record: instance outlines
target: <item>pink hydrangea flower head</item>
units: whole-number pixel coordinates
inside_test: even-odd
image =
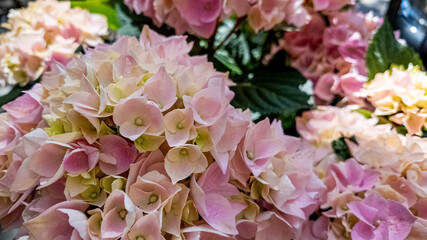
[[[75,50],[82,44],[92,46],[94,46],[104,41],[99,37],[108,34],[108,29],[107,20],[104,16],[96,14],[92,14],[87,11],[80,8],[71,8],[70,3],[64,2],[39,0],[29,3],[27,8],[13,9],[8,13],[8,22],[7,27],[9,31],[1,34],[0,41],[0,64],[1,68],[0,75],[0,84],[19,84],[22,86],[26,85],[30,80],[36,80],[55,60],[66,65],[75,54]]]
[[[303,27],[301,31],[287,32],[284,36],[284,41],[279,43],[279,47],[283,49],[289,53],[291,60],[291,65],[296,68],[308,79],[314,82],[314,92],[319,104],[327,104],[331,102],[336,95],[343,97],[350,103],[362,104],[361,98],[355,95],[362,87],[363,83],[367,81],[367,73],[364,64],[364,59],[369,41],[373,34],[380,25],[382,21],[381,19],[373,19],[369,14],[364,15],[351,10],[342,12],[333,12],[327,16],[331,26],[326,26],[324,20],[320,14],[313,13],[311,22]],[[323,10],[328,11],[332,9],[340,8],[346,4],[353,4],[352,1],[316,0],[312,2],[315,10]]]
[[[165,23],[175,29],[176,34],[182,34],[185,32],[198,35],[205,38],[210,38],[215,31],[218,21],[226,19],[233,15],[237,15],[240,18],[247,16],[250,26],[256,31],[263,29],[268,30],[272,29],[275,25],[286,22],[295,26],[300,27],[308,23],[311,17],[309,11],[302,0],[291,0],[287,1],[279,0],[259,0],[261,1],[247,0],[224,1],[222,0],[180,0],[176,1],[158,0],[126,0],[125,4],[137,13],[142,13],[146,16],[152,19],[156,26],[160,26]],[[335,8],[339,1],[331,1],[329,8]]]

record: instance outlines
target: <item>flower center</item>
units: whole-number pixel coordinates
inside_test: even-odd
[[[187,156],[189,153],[188,149],[184,148],[180,150],[180,155],[185,156]]]
[[[380,221],[379,219],[375,221],[373,225],[378,228],[379,227],[381,222]]]
[[[134,239],[137,240],[144,240],[146,239],[142,236],[138,236]]]
[[[183,125],[180,121],[176,126],[176,128],[181,130],[182,129],[185,127]]]
[[[121,210],[120,210],[118,214],[119,214],[119,215],[122,220],[125,219],[126,215],[127,215],[128,211],[124,209],[123,209]]]
[[[418,210],[411,208],[410,209],[410,210],[413,214],[414,216],[418,216]]]
[[[347,205],[343,205],[341,208],[342,210],[347,211],[349,210],[349,207]]]
[[[93,193],[92,192],[90,196],[93,200],[94,199],[99,195],[95,192],[94,192]]]
[[[154,203],[158,201],[158,196],[153,194],[153,195],[150,196],[149,201],[150,203]]]
[[[135,125],[138,126],[143,126],[144,124],[143,120],[141,118],[137,117],[134,122]]]
[[[247,158],[250,160],[254,160],[254,153],[250,151],[246,151]]]

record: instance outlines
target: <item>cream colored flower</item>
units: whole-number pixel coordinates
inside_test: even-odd
[[[391,121],[406,127],[409,135],[422,135],[422,127],[427,125],[426,123],[427,111],[427,77],[425,73],[419,70],[419,68],[410,65],[407,70],[395,66],[384,73],[377,74],[374,80],[365,84],[362,94],[366,96],[367,98],[376,107],[374,114],[381,116],[389,116]]]

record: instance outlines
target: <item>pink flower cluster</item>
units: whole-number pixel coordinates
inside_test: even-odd
[[[352,0],[312,0],[313,8],[316,11],[323,11],[327,13],[330,12],[335,12],[340,10],[347,5],[354,5],[356,1]]]
[[[421,239],[427,237],[427,182],[427,141],[416,136],[402,136],[389,124],[380,124],[377,118],[368,119],[351,108],[322,107],[306,112],[296,119],[297,129],[302,138],[284,136],[280,121],[266,119],[254,124],[250,112],[232,107],[230,103],[234,95],[229,87],[233,85],[226,74],[217,72],[204,56],[189,56],[192,45],[182,36],[164,37],[144,26],[140,39],[121,36],[113,45],[102,44],[64,65],[56,61],[44,75],[43,81],[14,101],[2,106],[7,112],[0,114],[0,223],[3,229],[18,227],[20,239],[171,239],[203,240],[214,239],[264,240],[299,239]],[[372,102],[390,99],[383,96],[392,93],[398,94],[391,100],[399,102],[400,110],[415,108],[407,102],[416,98],[415,106],[421,107],[425,90],[425,74],[416,69],[404,70],[394,69],[392,74],[379,74],[359,95],[367,94]],[[394,78],[396,85],[384,84],[384,79]],[[385,111],[391,105],[385,102],[379,110]],[[337,146],[349,156],[337,155]]]
[[[266,119],[256,124],[252,123],[250,112],[236,109],[229,104],[234,95],[229,88],[232,83],[225,74],[217,72],[205,57],[189,57],[191,46],[182,35],[165,38],[145,27],[140,38],[121,37],[112,45],[100,45],[65,66],[57,62],[44,76],[42,83],[23,96],[4,106],[6,113],[1,114],[1,125],[0,157],[2,169],[0,177],[0,221],[2,228],[21,226],[19,236],[37,239],[266,239],[299,238],[308,218],[319,206],[325,187],[313,170],[316,149],[294,137],[284,135],[280,122]]]
[[[75,50],[82,44],[93,46],[102,42],[101,36],[107,34],[108,27],[106,17],[96,14],[90,14],[88,11],[77,8],[70,9],[70,2],[58,2],[55,0],[39,0],[35,2],[29,2],[28,8],[18,9],[12,9],[8,15],[8,22],[2,25],[10,31],[0,35],[0,85],[11,84],[16,84],[25,85],[28,81],[37,79],[52,61],[58,61],[64,64],[68,62],[74,55]]]
[[[138,14],[142,13],[153,20],[154,24],[160,26],[164,23],[174,28],[177,34],[182,34],[185,32],[193,33],[203,37],[208,38],[214,34],[218,21],[229,18],[232,14],[240,18],[247,16],[250,26],[256,31],[263,29],[268,30],[272,29],[275,25],[285,22],[300,27],[306,24],[310,19],[310,15],[304,4],[304,0],[179,0],[175,1],[159,0],[124,0],[127,6]],[[315,9],[322,10],[333,9],[351,1],[338,1],[334,0],[320,1],[315,1]]]
[[[356,103],[361,99],[355,95],[362,87],[367,78],[365,63],[365,56],[369,41],[372,36],[374,31],[381,25],[382,20],[369,14],[365,15],[351,11],[333,12],[327,17],[330,25],[327,25],[325,21],[320,15],[314,14],[310,23],[303,27],[301,31],[289,32],[285,33],[284,39],[280,44],[279,49],[282,48],[289,54],[291,61],[291,65],[296,68],[308,79],[315,83],[314,93],[319,103],[328,103],[332,101],[336,95],[344,97],[351,103]]]
[[[302,117],[297,118],[297,128],[303,139],[317,147],[314,170],[325,185],[326,190],[319,208],[316,212],[316,217],[305,223],[304,227],[305,239],[423,239],[427,234],[427,217],[425,213],[427,201],[425,176],[427,172],[425,168],[427,159],[426,140],[418,137],[400,135],[389,125],[375,125],[378,119],[365,119],[362,115],[347,108],[323,107],[318,110],[303,113]],[[344,138],[351,156],[348,160],[340,159],[334,153],[330,143]]]

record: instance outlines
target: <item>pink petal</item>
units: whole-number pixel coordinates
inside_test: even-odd
[[[79,211],[72,209],[57,209],[61,212],[67,214],[69,219],[68,221],[70,225],[71,226],[77,231],[79,236],[83,239],[86,239],[88,235],[87,232],[88,220],[85,214],[80,211]]]
[[[124,240],[132,239],[136,239],[137,237],[142,235],[146,239],[151,239],[162,240],[166,239],[162,236],[161,231],[161,222],[159,212],[155,212],[144,216],[140,218],[136,221],[134,225],[129,231],[123,239]]]
[[[163,116],[159,109],[145,100],[144,98],[134,98],[126,101],[116,106],[114,110],[113,117],[114,122],[120,127],[120,132],[123,136],[128,138],[133,141],[143,134],[155,135],[157,136],[161,134],[164,130],[163,120]]]
[[[10,102],[2,106],[2,108],[8,112],[11,116],[17,119],[19,119],[27,116],[34,113],[34,111],[39,111],[40,103],[36,100],[29,94],[25,94]]]
[[[119,209],[114,208],[105,215],[102,222],[101,229],[101,236],[104,238],[117,238],[123,235],[124,231],[126,227],[126,222],[122,219],[121,219],[119,214],[118,213]]]
[[[348,207],[352,213],[362,221],[372,227],[374,227],[373,224],[375,222],[377,213],[379,212],[379,210],[366,204],[362,201],[354,201],[356,202],[351,202],[347,204]]]
[[[164,111],[170,108],[174,104],[177,99],[176,94],[176,85],[172,78],[168,74],[163,65],[157,73],[148,80],[144,86],[144,91],[143,93],[146,98],[158,104],[160,111]]]
[[[196,173],[204,171],[208,165],[207,159],[197,146],[195,145],[186,144],[178,148],[174,148],[170,150],[167,154],[165,158],[165,169],[174,184],[179,181],[188,177],[192,172]],[[181,155],[181,151],[186,151],[187,154],[184,156]]]
[[[370,226],[367,224],[363,222],[358,222],[353,228],[351,234],[352,239],[358,240],[375,239],[374,227]]]
[[[217,194],[210,194],[206,196],[205,205],[206,203],[206,211],[207,209],[206,215],[201,215],[208,223],[210,225],[215,229],[224,233],[229,234],[237,234],[238,232],[236,227],[235,216],[233,213],[234,212],[230,204],[225,197]]]
[[[53,143],[47,143],[41,147],[38,151],[31,156],[30,164],[29,166],[32,171],[42,176],[49,177],[53,177],[60,167],[63,161],[66,150],[66,148],[57,144]]]
[[[114,135],[108,135],[100,138],[99,142],[101,146],[101,152],[99,164],[101,170],[105,173],[110,175],[114,175],[122,173],[128,170],[130,166],[135,160],[137,151],[134,145],[128,142],[122,138],[118,136]],[[116,164],[110,164],[108,158],[115,158]]]

